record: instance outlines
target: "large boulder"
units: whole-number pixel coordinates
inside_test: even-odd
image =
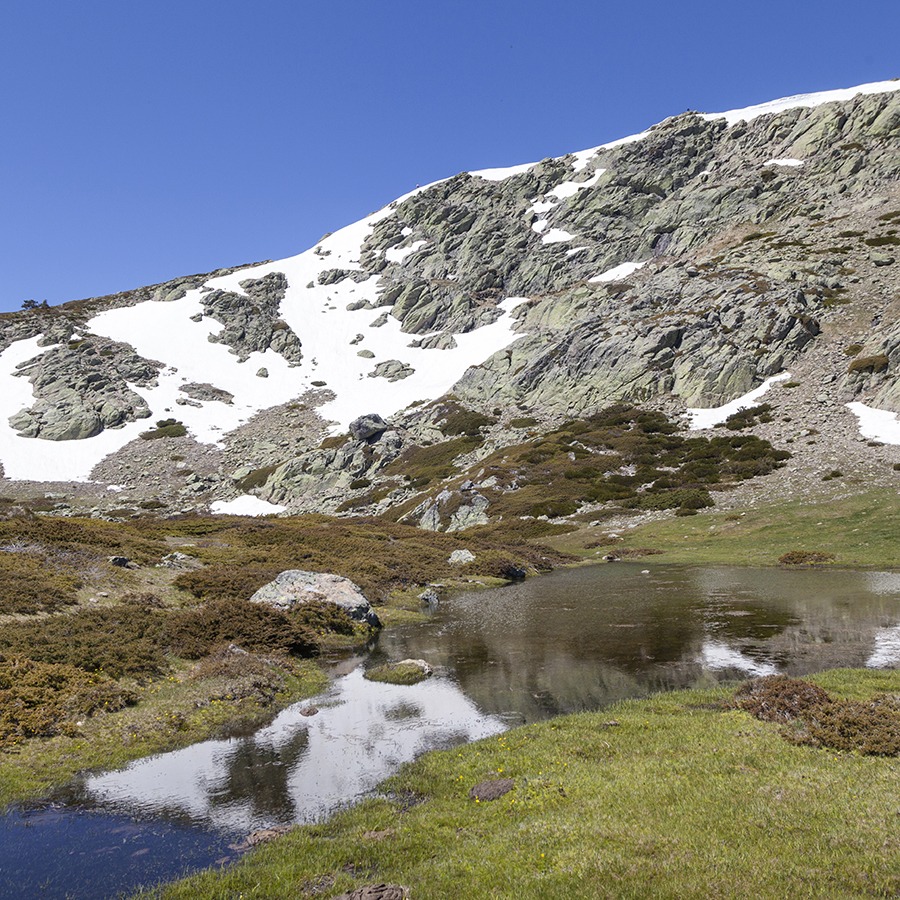
[[[361,416],[349,424],[349,431],[352,437],[358,441],[363,441],[380,434],[387,430],[388,426],[387,422],[378,414],[371,413],[366,415]]]
[[[286,570],[254,593],[249,602],[265,604],[283,611],[289,611],[300,605],[316,601],[332,603],[344,609],[353,619],[377,628],[381,627],[380,621],[359,587],[349,579],[330,573],[319,573],[301,570]]]

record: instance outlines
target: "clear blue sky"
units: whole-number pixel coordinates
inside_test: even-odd
[[[783,0],[779,2],[548,0],[381,0],[243,0],[4,0],[0,81],[0,309],[16,309],[25,298],[59,303],[240,263],[292,255],[417,185],[467,169],[521,163],[584,148],[634,132],[688,108],[717,112],[800,92],[830,89],[900,76],[900,1]]]

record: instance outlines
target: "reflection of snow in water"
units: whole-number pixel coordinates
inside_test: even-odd
[[[703,643],[700,654],[700,661],[704,668],[715,670],[735,669],[756,676],[772,675],[777,673],[776,667],[767,663],[759,663],[739,651],[732,648],[723,642],[707,640]]]
[[[900,625],[892,627],[880,629],[875,634],[875,647],[865,664],[867,668],[877,668],[895,666],[900,664]]]
[[[900,596],[900,572],[865,572],[864,574],[867,589],[873,593]]]
[[[282,712],[270,725],[248,738],[204,742],[184,749],[140,760],[121,770],[87,778],[84,793],[95,802],[144,814],[167,814],[203,822],[227,831],[244,832],[280,821],[312,821],[358,799],[403,764],[429,749],[471,741],[506,730],[499,718],[483,716],[451,681],[437,677],[409,687],[368,682],[359,668],[336,681],[329,692],[314,700],[321,712],[308,718],[299,713],[308,703],[297,704]],[[274,795],[268,805],[260,805],[255,795],[268,789]]]

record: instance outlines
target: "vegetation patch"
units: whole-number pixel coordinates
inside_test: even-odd
[[[792,550],[781,555],[778,559],[779,564],[783,566],[819,566],[835,562],[836,556],[832,553],[817,551]]]
[[[886,370],[889,364],[889,360],[887,356],[880,354],[872,356],[862,357],[853,360],[848,367],[848,373],[856,373],[877,374]]]
[[[152,440],[164,438],[176,438],[186,436],[187,430],[183,423],[173,418],[166,419],[157,421],[155,429],[140,433],[140,437],[144,440]]]
[[[364,676],[367,680],[398,685],[412,685],[424,680],[432,675],[430,669],[424,667],[415,661],[403,661],[398,663],[389,663],[370,668],[365,671]]]
[[[772,447],[768,442],[749,434],[711,438],[685,438],[663,414],[620,403],[586,419],[570,421],[536,440],[500,449],[474,465],[471,472],[457,474],[461,482],[472,478],[482,482],[492,478],[496,486],[478,489],[490,501],[489,514],[504,521],[524,516],[556,518],[578,515],[583,506],[613,503],[622,508],[682,510],[682,514],[712,505],[709,486],[723,486],[772,471],[791,455]],[[390,514],[399,518],[423,501],[421,497]],[[448,479],[451,473],[449,452],[445,458],[448,464],[441,474]],[[400,474],[405,464],[395,463]],[[435,446],[454,450],[446,443]]]
[[[734,705],[761,720],[792,726],[781,733],[788,739],[796,743],[827,749],[876,756],[895,756],[900,754],[900,696],[882,694],[863,700],[834,697],[820,687],[807,681],[776,675],[752,680],[737,690]]]
[[[0,548],[0,615],[15,614],[30,614],[55,611],[75,602],[77,589],[82,585],[80,579],[73,573],[59,572],[48,566],[47,555],[38,547],[29,551]]]
[[[253,470],[238,482],[238,486],[241,491],[246,493],[264,486],[275,471],[279,467],[280,463],[276,463],[271,465]]]
[[[771,414],[773,409],[771,404],[766,403],[756,406],[740,410],[727,418],[723,424],[726,429],[733,430],[741,430],[758,424],[771,422],[773,418]]]
[[[108,712],[118,710],[136,701],[136,694],[107,676],[66,665],[41,663],[28,659],[4,659],[0,656],[0,749],[8,749],[31,737],[48,737],[77,730],[79,720],[101,711]]]

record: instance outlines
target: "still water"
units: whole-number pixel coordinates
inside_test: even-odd
[[[14,810],[0,820],[0,897],[111,898],[148,883],[235,858],[234,844],[256,828],[318,820],[372,791],[379,781],[424,751],[478,739],[514,725],[666,690],[779,672],[796,675],[839,666],[891,667],[900,664],[900,573],[762,570],[620,564],[569,570],[503,588],[452,596],[423,624],[390,630],[365,655],[341,662],[328,692],[284,711],[267,726],[249,736],[208,742],[136,762],[119,771],[85,776],[59,793],[50,808]],[[365,681],[361,674],[366,666],[412,656],[438,667],[435,676],[417,686],[394,686]]]

